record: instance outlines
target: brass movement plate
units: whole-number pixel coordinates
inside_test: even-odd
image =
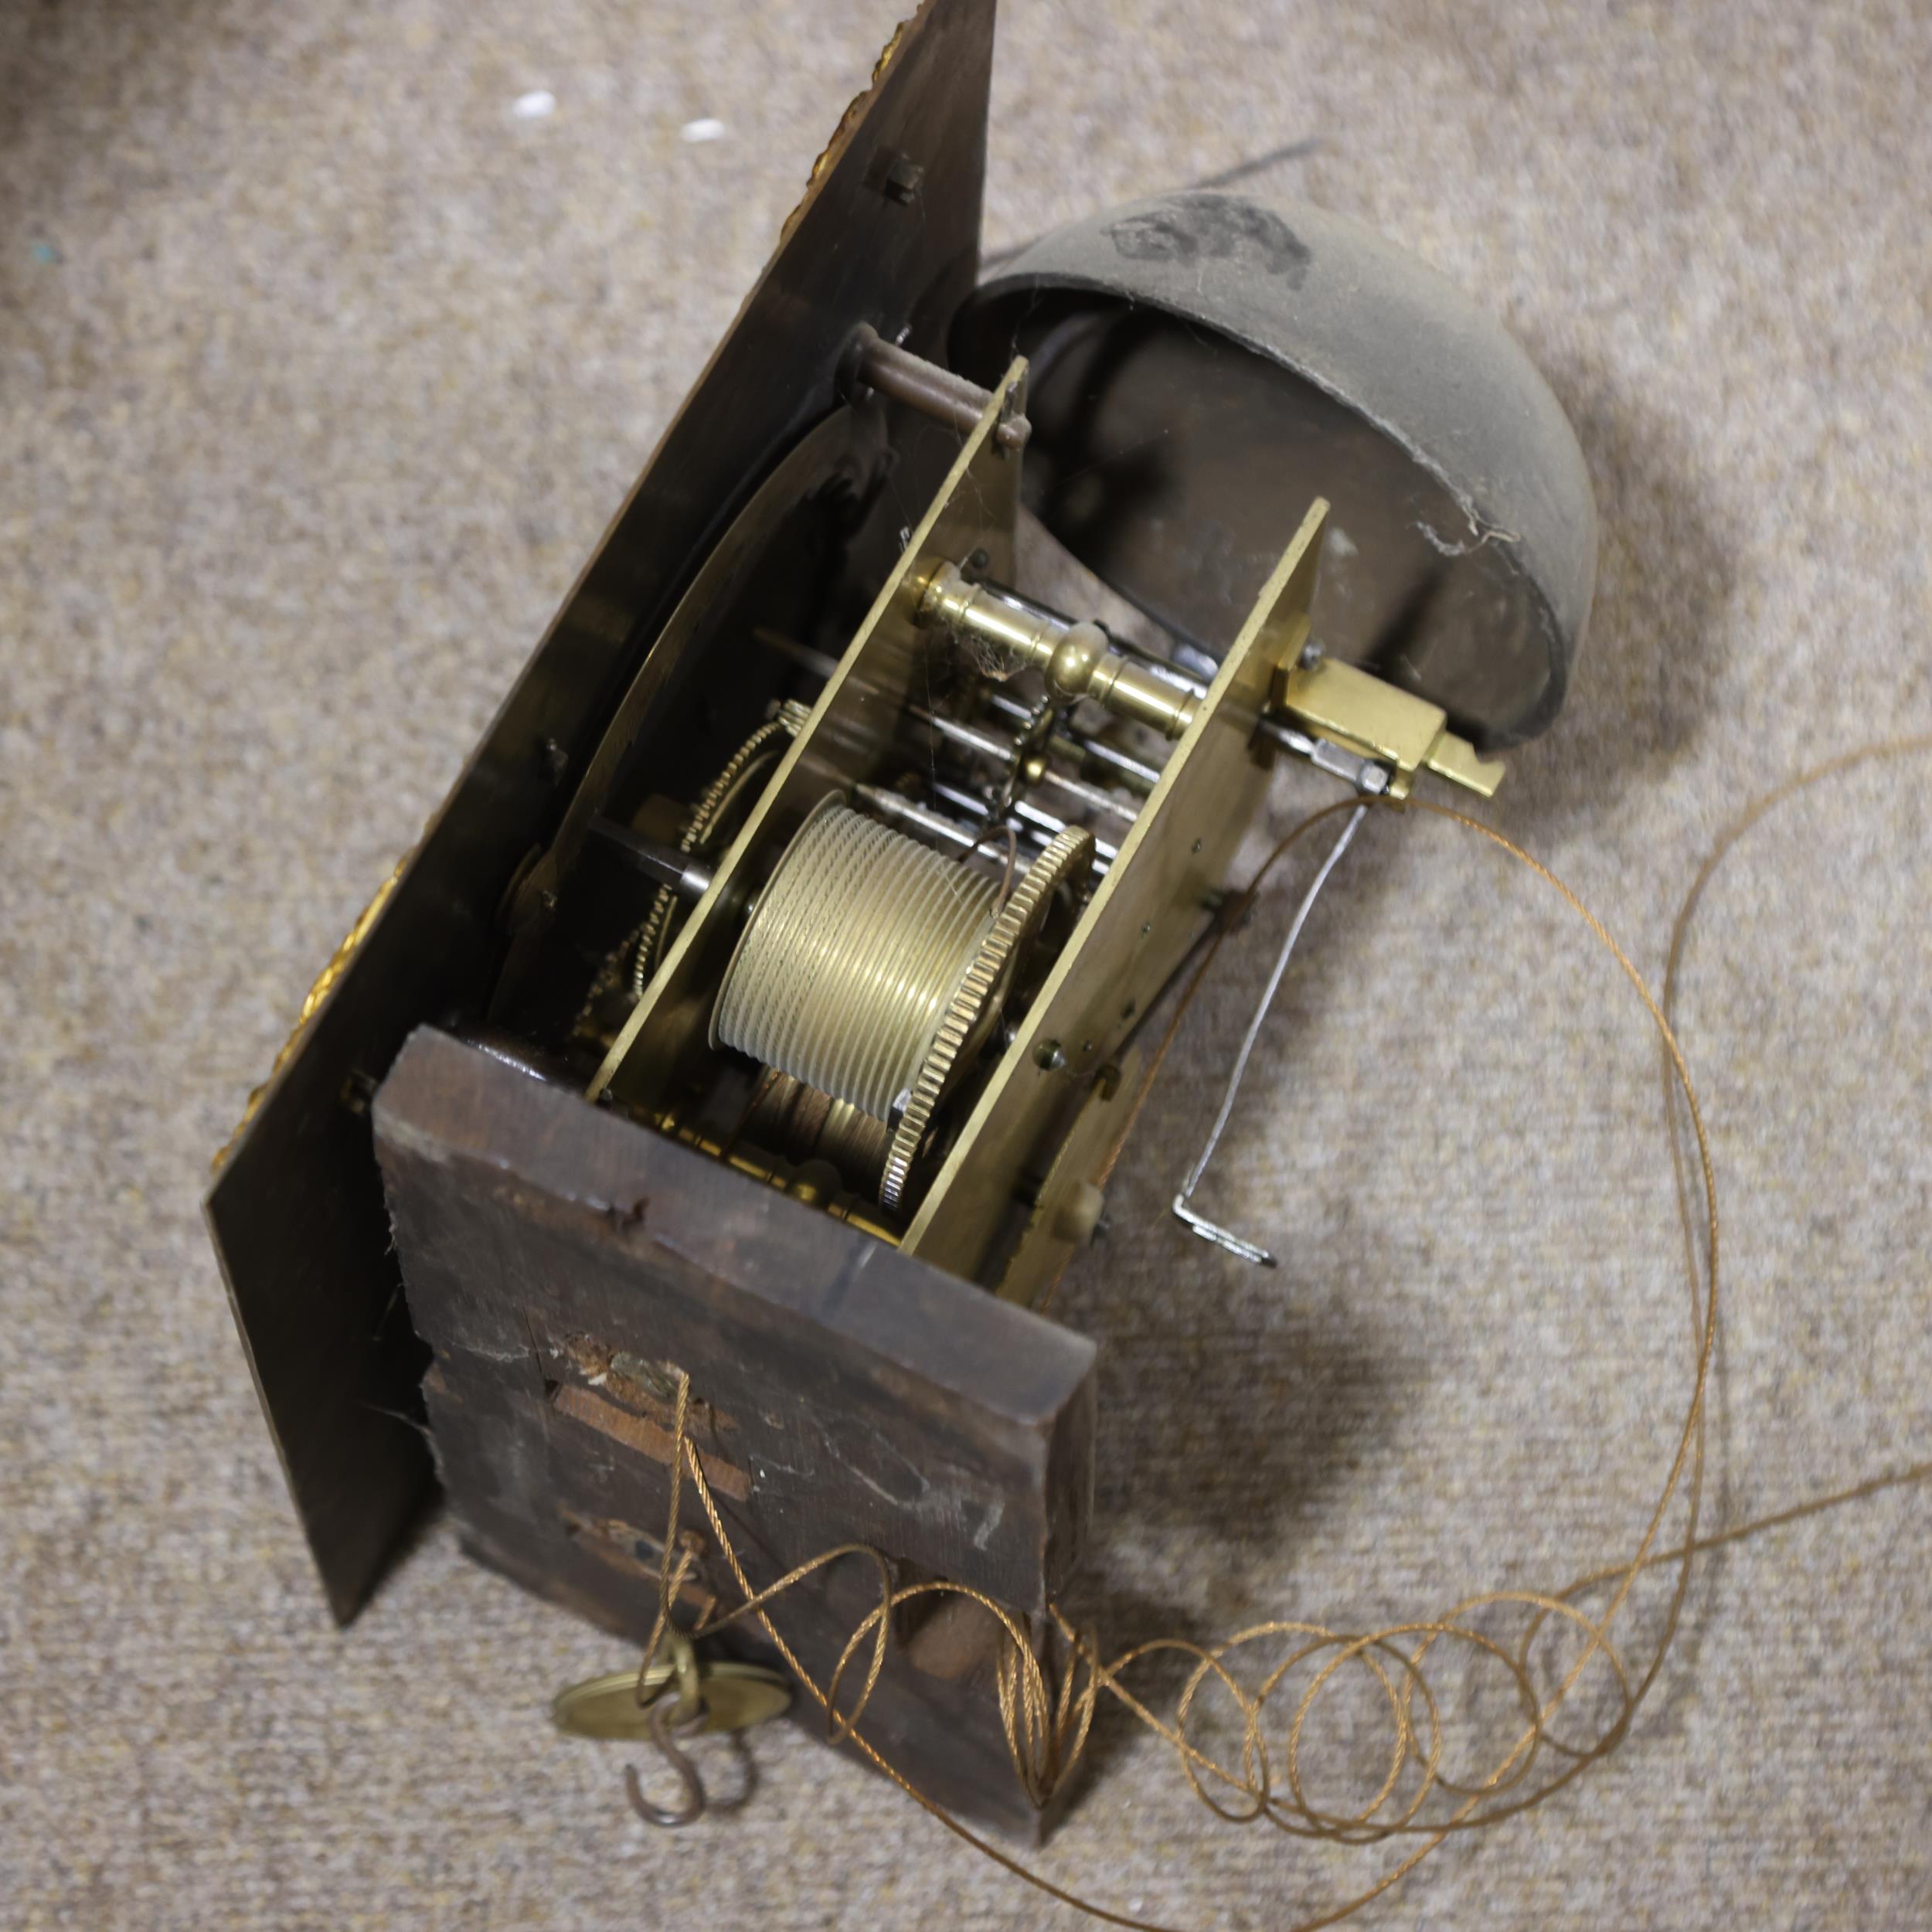
[[[1318,498],[1278,563],[1026,1019],[979,1099],[901,1244],[903,1250],[968,1278],[975,1277],[1051,1120],[1065,1103],[1068,1083],[1090,1077],[1158,994],[1199,930],[1210,896],[1223,886],[1242,838],[1263,807],[1271,774],[1253,743],[1281,668],[1296,662],[1306,640],[1328,504]]]
[[[1001,449],[994,434],[1005,414],[1024,411],[1026,364],[1016,359],[1005,375],[767,790],[716,868],[712,886],[697,904],[590,1086],[590,1098],[608,1089],[634,1108],[660,1104],[683,1055],[707,1036],[711,1005],[738,936],[763,859],[787,842],[831,786],[845,788],[872,780],[891,759],[917,670],[936,640],[913,621],[927,577],[940,564],[984,551],[988,573],[1009,580],[1019,501],[1019,457]]]

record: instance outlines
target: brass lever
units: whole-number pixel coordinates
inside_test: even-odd
[[[1366,671],[1311,650],[1277,673],[1274,706],[1304,730],[1393,768],[1387,795],[1395,800],[1407,798],[1415,773],[1423,769],[1485,798],[1493,796],[1505,772],[1502,760],[1483,758],[1469,742],[1447,730],[1447,714],[1442,709]]]

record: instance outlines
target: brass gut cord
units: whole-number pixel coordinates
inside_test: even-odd
[[[1925,1461],[1700,1536],[1707,1393],[1718,1321],[1719,1226],[1711,1147],[1672,1017],[1688,933],[1709,880],[1737,841],[1778,804],[1805,788],[1863,764],[1932,750],[1932,734],[1863,747],[1808,770],[1756,802],[1721,834],[1676,915],[1660,998],[1653,996],[1626,953],[1573,892],[1520,846],[1480,820],[1421,799],[1408,802],[1484,837],[1554,890],[1614,960],[1648,1012],[1658,1036],[1689,1277],[1694,1362],[1682,1426],[1649,1517],[1630,1556],[1548,1591],[1502,1589],[1469,1597],[1438,1614],[1352,1634],[1298,1620],[1264,1621],[1210,1646],[1177,1638],[1139,1643],[1109,1660],[1056,1608],[1050,1611],[1056,1655],[1043,1659],[1019,1618],[976,1590],[939,1581],[895,1588],[886,1557],[862,1543],[829,1549],[759,1590],[746,1573],[688,1433],[690,1379],[678,1369],[669,1521],[646,1669],[671,1627],[672,1606],[696,1554],[679,1518],[682,1483],[689,1479],[742,1600],[688,1633],[694,1638],[750,1617],[826,1713],[829,1736],[852,1746],[960,1838],[1046,1896],[1100,1921],[1148,1932],[1169,1929],[1072,1893],[972,1831],[918,1789],[857,1728],[887,1660],[892,1610],[915,1597],[937,1593],[971,1597],[996,1619],[1003,1634],[995,1692],[1015,1770],[1033,1801],[1043,1804],[1081,1760],[1100,1696],[1110,1696],[1172,1749],[1195,1794],[1222,1819],[1267,1821],[1291,1835],[1351,1845],[1416,1839],[1393,1868],[1348,1901],[1300,1922],[1294,1932],[1334,1924],[1383,1894],[1455,1833],[1490,1826],[1543,1801],[1621,1745],[1672,1648],[1696,1556],[1932,1475]],[[1389,1759],[1379,1790],[1356,1811],[1328,1811],[1309,1801],[1300,1757],[1310,1713],[1349,1666],[1366,1672],[1389,1715]],[[1444,1717],[1423,1665],[1437,1645],[1458,1645],[1503,1670],[1522,1709],[1521,1730],[1491,1764],[1458,1781],[1446,1774]],[[851,1635],[824,1686],[805,1670],[772,1621],[769,1607],[808,1575],[851,1556],[876,1568],[879,1601]],[[1210,928],[1106,1165],[1112,1167],[1219,948],[1278,862],[1314,825],[1357,807],[1352,797],[1310,815],[1292,829]],[[1641,1674],[1634,1675],[1610,1634],[1641,1575],[1668,1566],[1677,1571],[1660,1631]],[[1615,1682],[1613,1714],[1587,1744],[1558,1738],[1552,1723],[1598,1658]],[[1162,1652],[1194,1660],[1170,1720],[1128,1690],[1122,1678],[1137,1662]],[[1202,1691],[1223,1690],[1241,1718],[1241,1747],[1233,1763],[1190,1737],[1188,1719]],[[1292,1711],[1278,1781],[1261,1723],[1267,1701],[1304,1664],[1315,1668]],[[1530,1658],[1539,1635],[1553,1624],[1568,1625],[1580,1648],[1553,1690],[1539,1693]],[[1281,1649],[1257,1689],[1246,1690],[1230,1666],[1236,1653],[1265,1643]],[[1526,1628],[1509,1644],[1472,1626],[1479,1611],[1522,1612]],[[1664,1547],[1663,1523],[1681,1494],[1686,1517],[1682,1535]],[[867,1660],[857,1695],[842,1702],[845,1681],[862,1651]],[[1562,1762],[1532,1785],[1529,1774],[1546,1754]],[[1594,1617],[1580,1603],[1607,1590],[1608,1603]]]

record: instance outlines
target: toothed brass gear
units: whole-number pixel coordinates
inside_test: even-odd
[[[741,793],[748,775],[755,776],[779,755],[804,723],[809,709],[796,700],[786,701],[777,717],[759,726],[734,752],[693,807],[678,843],[680,852],[701,856],[710,850]],[[662,957],[680,901],[672,887],[660,887],[643,922],[626,947],[631,957],[630,977],[633,994],[640,998]]]
[[[1015,971],[1037,934],[1060,886],[1084,879],[1090,866],[1095,845],[1090,832],[1070,827],[1056,835],[1032,863],[1004,904],[955,990],[898,1120],[880,1183],[879,1201],[887,1209],[900,1209],[905,1202],[914,1164],[939,1107],[987,1037],[998,1015]]]

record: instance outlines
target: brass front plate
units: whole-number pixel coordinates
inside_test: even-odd
[[[974,1277],[1051,1120],[1065,1101],[1067,1081],[1083,1079],[1108,1057],[1128,1026],[1153,1001],[1199,930],[1208,897],[1223,886],[1240,840],[1264,803],[1270,774],[1252,744],[1280,668],[1295,662],[1306,639],[1328,504],[1318,498],[1273,573],[1062,954],[959,1135],[901,1247],[961,1276]]]
[[[765,861],[783,848],[827,791],[872,781],[891,755],[917,669],[935,637],[914,624],[916,604],[928,574],[939,565],[985,551],[989,572],[1010,579],[1020,458],[999,448],[994,433],[1005,413],[1023,411],[1026,363],[1016,359],[1006,374],[765,793],[717,867],[712,886],[696,906],[589,1088],[593,1099],[606,1089],[634,1108],[659,1106],[685,1053],[703,1049],[713,1000]]]

